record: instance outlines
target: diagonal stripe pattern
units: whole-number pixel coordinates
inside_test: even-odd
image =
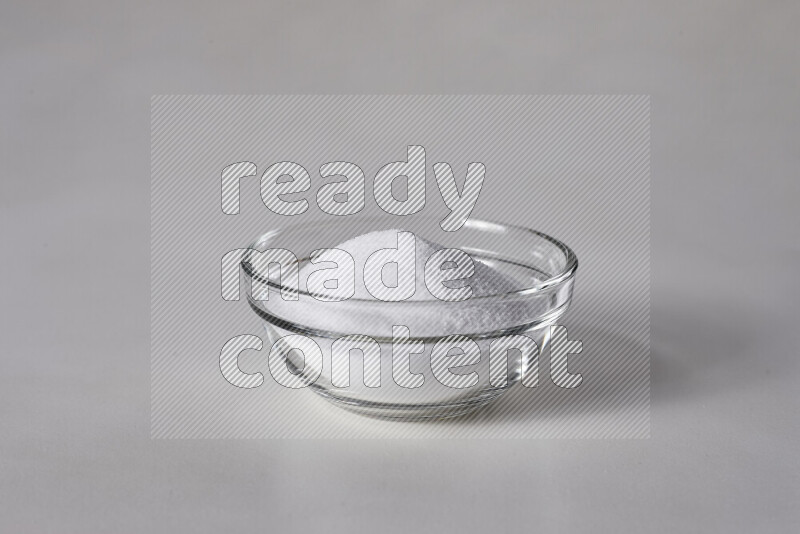
[[[284,96],[155,96],[151,103],[151,436],[155,438],[397,438],[422,439],[645,438],[649,436],[650,264],[650,99],[639,95],[459,96],[288,95]],[[247,245],[257,235],[309,220],[328,220],[367,232],[371,228],[358,216],[400,209],[397,227],[402,228],[403,214],[447,217],[455,196],[441,196],[432,165],[447,162],[462,185],[472,162],[485,165],[482,192],[470,217],[498,220],[547,232],[573,247],[581,263],[572,308],[562,320],[571,338],[582,340],[583,352],[569,359],[569,372],[582,374],[582,384],[571,390],[553,384],[547,348],[537,358],[538,379],[527,387],[519,384],[489,407],[459,419],[431,422],[396,423],[360,417],[329,405],[308,391],[283,388],[270,375],[268,359],[272,344],[244,300],[224,300],[220,294],[220,262],[227,252]],[[237,359],[241,372],[264,375],[261,387],[235,388],[222,376],[234,365],[228,354],[220,367],[220,352],[228,340],[242,334],[260,337],[264,346],[254,342]],[[406,166],[409,199],[424,191],[424,207],[397,202],[383,181],[374,191],[375,177],[392,162]],[[319,194],[333,176],[357,173],[364,173],[365,191],[347,191],[348,203],[317,203],[317,198],[332,199],[338,189]],[[294,182],[280,189],[309,191],[283,194],[271,189],[272,176],[291,171]],[[284,203],[268,207],[262,199],[280,194]],[[412,179],[423,157],[424,180]],[[318,170],[329,162],[340,162],[328,168],[325,179]],[[358,208],[356,216],[342,210]]]

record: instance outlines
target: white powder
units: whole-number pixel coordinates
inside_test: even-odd
[[[406,301],[386,302],[376,299],[367,291],[364,281],[364,266],[370,255],[381,249],[398,249],[397,235],[401,230],[388,230],[368,233],[331,247],[348,252],[355,261],[355,293],[352,298],[339,302],[320,302],[307,295],[301,295],[300,300],[286,302],[280,299],[272,299],[265,305],[274,316],[310,330],[323,331],[338,335],[359,334],[386,338],[392,336],[392,325],[403,325],[409,328],[413,337],[430,337],[460,334],[476,334],[489,333],[516,327],[533,321],[546,307],[546,303],[503,297],[508,293],[525,287],[472,255],[475,273],[464,281],[474,290],[472,297],[459,303],[437,300],[426,287],[424,265],[432,253],[447,247],[416,237],[416,292]],[[300,267],[300,291],[306,291],[305,283],[311,273],[326,267],[307,263]],[[494,295],[498,298],[483,298]]]
[[[368,292],[364,283],[364,267],[370,255],[381,249],[397,248],[397,234],[404,231],[399,229],[366,233],[332,247],[349,253],[355,261],[355,293],[352,298],[356,299],[377,300]],[[473,257],[474,274],[465,281],[472,289],[472,297],[478,297],[505,293],[518,289],[511,279]],[[446,247],[415,236],[416,250],[415,264],[416,290],[408,300],[415,301],[435,299],[426,286],[424,275],[426,262],[432,254]],[[304,282],[312,272],[318,269],[317,265],[307,264],[300,270],[300,280]],[[389,284],[396,283],[394,278],[387,276],[385,281]],[[392,306],[389,302],[385,306]]]
[[[525,324],[541,312],[541,306],[520,303],[517,299],[502,298],[502,294],[523,288],[509,277],[473,256],[474,274],[465,280],[473,290],[472,298],[458,302],[440,301],[429,292],[425,283],[425,263],[432,254],[447,247],[416,237],[416,291],[410,299],[400,302],[385,302],[374,298],[367,290],[364,281],[364,267],[370,255],[381,249],[398,249],[397,233],[403,230],[388,230],[364,234],[332,247],[349,253],[355,261],[355,294],[351,299],[338,302],[321,302],[303,294],[299,301],[287,302],[280,299],[271,299],[268,306],[276,317],[307,329],[326,331],[333,335],[314,337],[315,341],[322,350],[324,362],[320,370],[314,364],[302,361],[295,364],[319,372],[323,383],[331,382],[331,345],[336,337],[352,334],[361,334],[385,339],[391,338],[393,325],[407,326],[412,337],[441,337],[450,335],[491,333]],[[425,351],[410,354],[410,368],[425,375],[425,399],[429,402],[446,402],[462,396],[464,391],[443,386],[431,375],[430,362],[432,343],[425,343]],[[363,385],[363,365],[356,359],[349,369],[350,385],[347,394],[352,398],[374,399],[377,392]],[[381,402],[406,402],[417,399],[420,390],[411,390],[386,381],[381,384],[380,397]],[[483,388],[489,385],[489,359],[484,357],[476,367]],[[392,369],[393,349],[386,343],[381,341],[382,368]],[[310,273],[325,267],[308,263],[300,268],[301,291]],[[477,340],[481,353],[488,354],[491,338]],[[276,334],[283,337],[291,332],[275,327]],[[508,368],[513,369],[516,364],[511,361]],[[493,294],[498,298],[482,299]]]

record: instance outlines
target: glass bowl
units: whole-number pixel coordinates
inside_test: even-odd
[[[286,387],[307,388],[344,409],[382,418],[417,419],[451,417],[466,413],[493,401],[531,372],[538,371],[538,355],[548,343],[550,327],[564,314],[570,303],[578,260],[571,249],[556,239],[531,229],[472,219],[456,232],[444,232],[436,219],[406,217],[400,225],[397,218],[367,218],[356,220],[342,219],[297,225],[264,233],[245,250],[240,264],[246,278],[246,293],[250,308],[264,320],[265,348],[270,348],[269,369],[276,381]],[[491,267],[513,283],[512,290],[473,297],[463,301],[409,300],[391,302],[375,299],[324,300],[309,292],[301,275],[297,286],[286,281],[293,279],[263,261],[262,253],[270,248],[291,251],[297,259],[286,272],[309,265],[312,251],[328,248],[368,232],[398,228],[447,248],[458,248],[475,260]],[[538,350],[500,350],[506,340],[520,341],[522,335],[535,342]],[[363,283],[356,274],[356,284]],[[360,345],[347,342],[364,341]]]

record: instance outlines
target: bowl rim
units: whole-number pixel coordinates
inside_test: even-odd
[[[561,241],[545,233],[522,226],[481,219],[468,218],[463,227],[471,226],[481,230],[500,231],[507,229],[537,236],[549,242],[558,248],[565,255],[565,264],[560,272],[534,286],[515,291],[472,297],[466,300],[457,302],[462,304],[469,303],[492,301],[525,297],[549,290],[574,278],[578,265],[577,257],[570,247]],[[327,225],[331,223],[317,220],[304,223],[292,225],[266,232],[260,235],[247,246],[239,263],[241,268],[247,277],[251,279],[256,278],[261,283],[278,290],[283,290],[283,286],[261,276],[252,266],[248,260],[250,252],[262,252],[256,245],[263,240],[266,236],[273,237],[279,233],[300,230],[306,230],[323,225]],[[418,306],[428,304],[439,304],[446,302],[434,299],[429,301],[409,300],[385,302],[386,304],[400,305],[409,304]],[[368,303],[373,305],[384,302],[377,299],[351,298],[345,301]],[[316,299],[320,296],[296,288],[290,288],[294,293]],[[375,220],[386,221],[382,217],[364,217],[361,221]],[[428,219],[434,219],[434,217],[420,217]]]

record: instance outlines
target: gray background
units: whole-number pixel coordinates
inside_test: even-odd
[[[797,22],[800,10],[795,2],[631,2],[548,3],[408,2],[398,5],[229,3],[5,3],[0,10],[0,73],[3,177],[0,183],[0,235],[2,239],[2,360],[0,372],[0,532],[269,531],[504,531],[635,532],[646,531],[791,532],[799,527],[797,363],[800,248],[796,234],[800,121]],[[259,441],[150,441],[149,436],[149,95],[160,93],[398,93],[632,93],[652,95],[652,438],[626,441]]]

